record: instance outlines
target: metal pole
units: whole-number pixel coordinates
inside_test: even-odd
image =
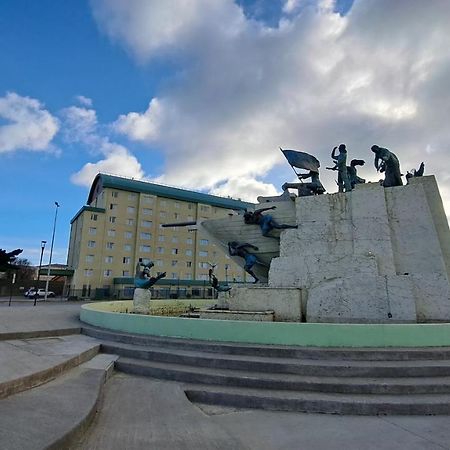
[[[44,241],[41,241],[41,252],[39,265],[37,281],[35,290],[34,301],[34,306],[36,306],[36,303],[38,295],[37,293],[39,288],[40,272],[42,264],[43,255],[45,247],[46,241],[42,240]]]
[[[12,276],[10,286],[10,291],[9,302],[8,306],[11,306],[12,297],[13,285],[15,282],[16,276],[16,272],[12,272]]]
[[[45,295],[44,300],[47,300],[49,283],[50,275],[50,269],[52,258],[52,256],[54,241],[56,226],[56,224],[58,209],[60,205],[55,200],[55,207],[56,205],[55,214],[53,228],[52,238],[51,245],[47,275],[46,285],[45,290]]]

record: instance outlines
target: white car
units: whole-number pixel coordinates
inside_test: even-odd
[[[30,298],[34,298],[37,293],[37,297],[45,297],[45,289],[40,288],[37,291],[33,289],[34,290],[29,290],[27,293],[27,297]],[[53,298],[55,297],[55,293],[51,291],[48,291],[47,293],[47,297],[49,298]]]

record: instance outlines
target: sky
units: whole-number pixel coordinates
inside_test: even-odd
[[[379,179],[370,149],[373,143],[391,149],[399,158],[403,174],[425,162],[425,173],[436,175],[447,212],[450,216],[450,125],[450,2],[446,0],[209,0],[38,0],[3,0],[0,15],[0,186],[1,190],[0,249],[24,248],[22,256],[38,264],[41,239],[48,242],[43,262],[47,264],[55,210],[54,201],[59,203],[53,262],[66,263],[71,218],[86,203],[89,187],[98,171],[254,201],[258,195],[280,194],[282,184],[296,178],[278,147],[309,152],[321,161],[321,179],[328,192],[336,192],[336,173],[324,169],[331,164],[330,152],[335,145],[346,143],[350,158],[367,160],[359,175],[371,182]]]

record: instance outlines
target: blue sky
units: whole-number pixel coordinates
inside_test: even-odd
[[[432,9],[419,0],[344,0],[336,2],[329,0],[193,0],[189,2],[146,0],[75,0],[56,1],[4,0],[0,19],[0,186],[3,192],[0,219],[0,248],[24,248],[23,256],[38,263],[40,240],[50,241],[55,200],[60,204],[53,262],[65,263],[71,218],[86,201],[90,181],[98,170],[251,200],[262,194],[274,194],[285,181],[292,181],[292,172],[278,151],[279,146],[315,153],[326,167],[332,146],[346,141],[352,157],[367,159],[362,175],[369,180],[377,180],[368,148],[375,143],[391,148],[399,156],[404,174],[425,159],[427,173],[436,173],[446,207],[450,208],[450,180],[445,168],[450,160],[448,150],[450,40],[447,31],[450,20],[450,4],[438,1]],[[323,171],[322,179],[329,192],[335,191],[334,175]],[[433,33],[423,33],[423,22],[433,23]]]

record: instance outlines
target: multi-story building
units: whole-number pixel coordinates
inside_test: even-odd
[[[205,235],[187,227],[162,227],[162,224],[195,221],[223,217],[232,210],[241,210],[253,205],[241,201],[142,181],[98,173],[92,184],[86,205],[81,208],[72,219],[68,258],[68,267],[75,271],[68,283],[70,291],[81,290],[83,295],[92,295],[93,291],[101,290],[111,292],[119,290],[132,291],[136,264],[141,259],[144,263],[152,260],[155,265],[152,271],[156,274],[166,271],[166,278],[160,282],[164,285],[172,284],[182,288],[207,283],[210,263],[216,264],[215,273],[219,280],[246,281],[245,272]]]

